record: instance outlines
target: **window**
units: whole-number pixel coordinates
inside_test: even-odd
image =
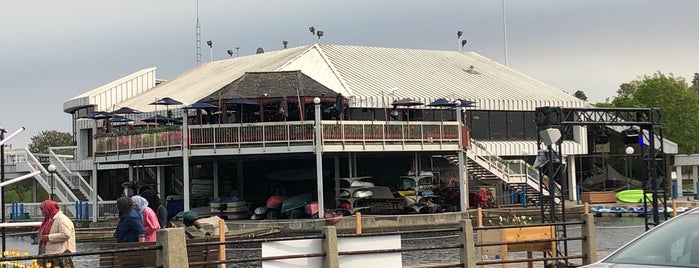
[[[472,111],[470,119],[471,119],[471,134],[474,139],[481,139],[486,140],[490,138],[490,128],[489,111]]]
[[[525,133],[524,112],[515,111],[517,112],[507,112],[507,118],[508,124],[507,122],[508,131],[507,136],[511,139],[516,139],[521,140],[525,139]]]
[[[490,111],[490,138],[493,140],[506,140],[507,138],[508,125],[507,124],[507,113],[502,111]]]

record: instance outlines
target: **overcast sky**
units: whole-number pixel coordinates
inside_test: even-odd
[[[0,60],[0,126],[12,132],[24,126],[28,129],[11,142],[14,148],[25,147],[33,136],[43,130],[71,131],[70,116],[62,111],[66,100],[143,68],[157,67],[157,78],[169,79],[196,65],[195,31],[197,8],[197,0],[130,0],[108,1],[81,0],[61,1],[35,0],[7,0],[0,9]],[[699,1],[603,0],[570,1],[564,0],[506,0],[506,11],[509,66],[536,79],[571,93],[582,89],[593,103],[613,96],[620,84],[657,71],[691,79],[694,73],[699,71],[699,30]],[[202,43],[202,61],[208,61],[211,55],[205,41],[213,40],[214,60],[228,57],[227,50],[240,46],[239,55],[252,55],[259,46],[268,51],[282,48],[282,40],[288,40],[290,48],[317,42],[308,30],[309,25],[324,31],[322,43],[441,50],[457,50],[456,31],[462,30],[468,42],[466,49],[505,64],[502,17],[502,1],[349,0],[345,1],[312,0],[276,1],[252,0],[199,0]]]

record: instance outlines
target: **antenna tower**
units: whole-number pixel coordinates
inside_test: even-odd
[[[201,64],[201,30],[199,18],[199,1],[197,0],[196,15],[196,61],[197,65]]]

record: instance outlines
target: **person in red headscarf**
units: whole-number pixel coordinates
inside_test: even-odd
[[[44,217],[39,228],[39,255],[46,254],[71,253],[76,251],[75,232],[74,225],[72,221],[60,211],[59,204],[51,200],[47,200],[41,203],[40,209]],[[51,260],[53,263],[62,264],[61,267],[72,267],[72,260],[68,257]]]

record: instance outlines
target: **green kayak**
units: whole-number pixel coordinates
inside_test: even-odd
[[[621,202],[630,203],[642,203],[643,201],[643,190],[641,189],[629,189],[631,190],[626,190],[618,192],[616,195],[616,199]],[[652,201],[652,193],[646,193],[646,197],[648,201]]]

